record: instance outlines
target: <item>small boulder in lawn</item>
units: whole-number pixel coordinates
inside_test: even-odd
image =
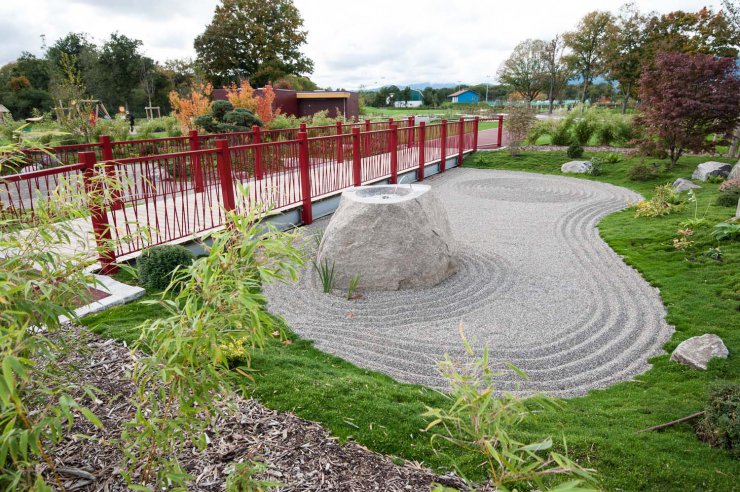
[[[713,334],[707,334],[690,338],[680,343],[673,352],[670,359],[681,364],[686,365],[694,369],[706,370],[708,362],[714,357],[727,358],[730,353],[721,338]]]
[[[697,189],[702,187],[697,185],[691,181],[683,178],[679,178],[674,181],[672,186],[674,190],[679,193],[685,191],[692,189]]]
[[[692,179],[697,180],[706,181],[711,176],[719,176],[727,178],[733,168],[728,164],[713,161],[709,161],[698,165],[692,175]]]
[[[571,161],[566,163],[561,166],[561,172],[566,173],[588,173],[593,167],[592,162],[588,161]]]

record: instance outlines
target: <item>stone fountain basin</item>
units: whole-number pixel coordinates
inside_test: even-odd
[[[339,206],[326,229],[317,254],[317,262],[335,266],[335,287],[346,289],[353,277],[360,275],[359,288],[369,290],[393,290],[431,287],[438,284],[457,271],[458,266],[456,250],[446,211],[428,185],[417,184],[409,185],[380,185],[359,187],[343,192]]]

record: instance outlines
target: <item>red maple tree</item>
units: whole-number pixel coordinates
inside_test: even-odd
[[[640,79],[640,113],[636,120],[660,146],[669,153],[672,168],[685,151],[700,152],[713,149],[714,143],[706,138],[711,134],[727,134],[737,125],[740,117],[740,82],[735,61],[730,58],[719,58],[711,55],[664,52],[657,54],[654,68],[645,70]]]

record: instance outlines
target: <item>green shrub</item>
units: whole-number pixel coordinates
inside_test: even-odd
[[[712,392],[705,410],[705,415],[697,427],[697,434],[712,446],[729,450],[733,456],[740,458],[740,384],[732,384],[718,389]]]
[[[527,137],[527,142],[532,145],[536,144],[540,137],[547,135],[551,135],[553,132],[553,125],[551,121],[541,120],[536,122],[530,131]]]
[[[568,147],[567,152],[566,151],[568,157],[573,158],[578,158],[582,157],[584,151],[583,147],[576,142],[574,142]]]
[[[733,223],[723,222],[715,225],[712,231],[711,230],[711,234],[717,241],[728,240],[735,240],[740,239],[740,223]]]
[[[599,176],[603,174],[603,168],[605,162],[603,158],[597,157],[591,158],[592,167],[588,169],[587,174],[593,176]]]
[[[643,163],[639,163],[634,166],[628,171],[628,176],[630,180],[635,181],[647,181],[655,177],[659,174],[659,169],[656,163],[648,164]]]
[[[155,290],[162,290],[168,287],[172,279],[173,273],[179,268],[188,266],[193,262],[194,256],[189,250],[182,246],[178,245],[159,245],[144,250],[141,255],[137,260],[137,267],[139,275],[139,281],[145,288]]]
[[[736,207],[740,198],[740,191],[731,191],[729,192],[723,192],[718,195],[715,202],[716,205],[726,207]]]
[[[674,190],[670,184],[665,184],[655,188],[653,196],[650,200],[642,200],[636,204],[636,208],[635,217],[657,217],[670,214],[683,208],[683,204],[680,195]]]
[[[606,154],[602,159],[605,164],[615,164],[621,161],[622,157],[619,153],[613,152]]]
[[[591,137],[594,132],[594,127],[592,123],[588,118],[585,117],[578,120],[573,127],[573,141],[578,143],[581,145],[587,145]]]
[[[552,145],[560,146],[564,146],[569,145],[571,140],[570,131],[570,120],[566,119],[554,125],[551,136],[551,141]]]
[[[246,109],[238,108],[224,115],[223,120],[226,123],[239,127],[250,129],[254,125],[263,126],[262,121],[250,111]]]
[[[614,124],[610,121],[604,121],[599,123],[595,131],[598,145],[609,146],[616,138],[616,129]]]

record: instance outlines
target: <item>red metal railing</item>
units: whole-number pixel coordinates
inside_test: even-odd
[[[98,258],[106,268],[116,259],[138,252],[148,246],[181,240],[223,225],[224,210],[254,207],[281,209],[302,205],[302,220],[311,223],[311,201],[354,186],[385,179],[397,182],[399,172],[416,170],[418,179],[424,179],[426,165],[440,160],[440,171],[445,171],[445,158],[456,157],[460,164],[464,152],[476,149],[478,120],[462,120],[426,125],[409,119],[395,122],[340,124],[323,127],[265,131],[255,128],[250,132],[219,135],[199,135],[193,131],[189,136],[158,140],[164,153],[147,156],[149,140],[110,142],[106,137],[97,144],[85,146],[78,157],[82,164],[74,164],[9,176],[0,181],[0,215],[24,222],[32,222],[35,204],[50,197],[63,179],[81,186],[93,169],[106,173],[116,186],[102,212],[91,211],[94,232],[109,231],[115,247]],[[130,157],[117,157],[137,152],[143,153]],[[99,154],[105,162],[97,166]]]

